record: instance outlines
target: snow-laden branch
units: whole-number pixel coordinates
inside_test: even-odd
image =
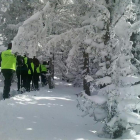
[[[9,24],[8,23],[7,28],[11,30],[18,31],[19,27],[22,26],[23,22],[21,22],[15,25],[16,24]]]
[[[39,11],[32,16],[30,18],[23,22],[23,25],[20,27],[19,28],[18,32],[16,36],[13,41],[13,52],[17,52],[16,51],[22,54],[25,52],[28,52],[30,56],[35,56],[36,52],[38,49],[38,43],[41,37],[41,32],[43,31],[44,33],[45,27],[43,30],[43,22],[42,18],[44,15],[45,14],[50,13],[51,9],[49,2],[47,2],[46,6],[40,11]],[[31,51],[30,47],[33,46],[32,50]]]
[[[138,32],[138,31],[140,28],[140,20],[131,25],[131,28],[132,32]]]

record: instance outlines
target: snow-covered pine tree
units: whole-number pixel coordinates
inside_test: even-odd
[[[57,50],[58,49],[53,49],[54,47],[58,48],[59,47],[61,48],[62,45],[67,47],[67,42],[70,42],[69,46],[70,46],[69,50],[66,55],[68,56],[65,61],[69,74],[66,75],[71,75],[69,78],[79,74],[78,73],[77,68],[74,68],[80,64],[77,64],[76,66],[75,62],[80,63],[80,59],[83,54],[78,53],[79,48],[83,45],[86,52],[86,50],[88,46],[88,44],[86,45],[85,41],[89,35],[87,34],[90,34],[92,38],[92,32],[94,32],[94,30],[99,30],[95,28],[97,23],[93,21],[93,17],[95,16],[96,17],[100,16],[100,18],[96,21],[100,21],[102,11],[99,15],[96,9],[102,9],[97,7],[99,6],[94,5],[94,7],[87,1],[81,1],[80,3],[77,1],[71,2],[73,1],[61,2],[63,3],[59,2],[56,4],[54,0],[51,4],[48,2],[44,9],[40,12],[38,12],[30,18],[23,23],[23,26],[20,27],[17,35],[14,39],[14,51],[18,51],[22,53],[25,52],[29,52],[31,56],[32,55],[35,55],[38,50],[41,53],[42,50],[42,54],[49,54],[53,52],[53,50]],[[99,25],[99,29],[102,25],[102,20]],[[77,55],[79,59],[77,62]],[[98,33],[96,33],[96,36],[98,36]],[[92,13],[94,13],[93,16],[92,15],[91,17]],[[31,24],[31,21],[35,21],[33,22]],[[32,47],[32,50],[29,48]]]
[[[140,46],[139,48],[140,44],[140,34],[139,29],[137,32],[133,32],[131,37],[131,41],[133,41],[132,53],[134,56],[135,57],[131,60],[132,64],[136,66],[137,68],[138,70],[139,68],[139,74],[140,72]],[[138,15],[134,17],[137,17],[129,22],[132,22],[132,24],[135,20],[135,22],[140,20],[140,8],[139,4],[140,2],[138,1],[133,1],[133,3],[134,3],[138,6],[136,7],[135,8],[135,14]]]
[[[0,19],[1,19],[0,25],[1,29],[0,27],[0,32],[2,37],[2,41],[4,46],[7,46],[8,43],[11,42],[17,33],[19,27],[22,25],[23,21],[33,14],[34,9],[31,5],[30,1],[26,0],[10,0],[12,1],[8,0],[10,1],[4,3],[6,4],[5,8],[5,12],[4,10],[1,10],[1,15]],[[2,1],[0,2],[1,4],[2,2]]]
[[[133,56],[131,54],[132,42],[130,42],[130,37],[133,31],[135,32],[139,23],[135,23],[135,22],[131,25],[129,22],[130,17],[134,14],[131,0],[126,0],[122,1],[118,0],[98,0],[94,1],[86,0],[84,1],[80,0],[70,1],[58,1],[54,0],[50,2],[47,2],[46,6],[31,17],[22,24],[24,25],[20,27],[17,35],[14,39],[14,43],[15,51],[24,52],[29,52],[30,56],[34,56],[38,51],[44,55],[52,53],[56,51],[60,52],[62,45],[69,49],[63,53],[67,58],[65,62],[66,69],[61,71],[65,71],[67,68],[71,73],[74,68],[75,64],[73,60],[77,59],[77,53],[79,51],[79,47],[83,47],[85,52],[89,54],[91,59],[93,60],[93,64],[97,63],[97,69],[96,76],[93,71],[90,73],[94,74],[86,77],[88,82],[90,82],[94,76],[94,84],[99,85],[101,89],[98,90],[91,86],[93,92],[97,90],[98,94],[90,98],[83,93],[79,95],[85,100],[83,105],[82,103],[77,105],[84,109],[86,113],[91,115],[89,116],[93,116],[96,121],[105,121],[104,131],[107,136],[112,138],[120,136],[121,134],[129,128],[131,123],[139,123],[139,118],[134,120],[133,117],[136,118],[138,115],[133,113],[133,109],[139,108],[136,105],[136,96],[130,96],[133,92],[131,93],[128,87],[133,89],[132,85],[140,79],[134,77],[134,73],[137,73],[137,70],[131,65],[130,60]],[[127,95],[134,99],[131,103],[134,106],[130,106],[130,101]],[[71,42],[68,48],[66,42]],[[79,52],[79,57],[81,58],[82,54]],[[124,105],[123,103],[124,101],[128,102]],[[129,115],[124,115],[124,112]],[[76,63],[80,64],[78,60]]]
[[[98,94],[91,97],[89,97],[83,93],[79,94],[78,99],[78,107],[85,112],[85,115],[93,116],[95,121],[99,121],[104,122],[103,132],[102,136],[110,138],[116,138],[129,131],[132,129],[132,124],[140,124],[140,116],[132,111],[135,109],[139,109],[139,99],[136,98],[139,94],[137,90],[133,90],[139,87],[134,87],[134,84],[140,80],[137,76],[137,69],[131,64],[131,60],[133,56],[131,52],[133,43],[130,40],[131,34],[137,30],[140,22],[134,22],[132,25],[129,21],[133,16],[135,11],[133,9],[135,5],[130,1],[122,1],[116,1],[113,3],[114,7],[113,13],[110,14],[112,18],[111,19],[109,31],[109,39],[107,42],[106,48],[104,50],[105,57],[102,63],[99,64],[102,68],[95,74],[101,77],[95,81],[97,85],[103,85],[102,89],[98,90]],[[99,57],[104,55],[100,53]],[[129,139],[130,137],[129,133],[128,135]],[[112,8],[110,3],[108,2]]]

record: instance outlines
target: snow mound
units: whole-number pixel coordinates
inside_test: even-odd
[[[108,99],[103,96],[95,95],[93,96],[91,96],[90,99],[92,101],[96,104],[101,105],[105,103],[106,103],[107,100]]]

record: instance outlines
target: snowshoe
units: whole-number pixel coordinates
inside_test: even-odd
[[[35,88],[33,87],[32,86],[30,91],[35,91]]]
[[[42,87],[44,87],[44,83],[41,83]]]
[[[26,92],[26,90],[23,86],[19,91],[20,94],[22,94]]]

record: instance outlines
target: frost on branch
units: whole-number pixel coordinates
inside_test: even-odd
[[[107,115],[107,112],[105,110],[105,106],[107,99],[105,97],[96,95],[92,96],[91,98],[83,92],[79,94],[78,95],[77,101],[78,101],[77,107],[84,112],[85,112],[83,116],[86,116],[87,115],[91,117],[94,117],[95,122],[96,121],[100,121],[105,119]]]
[[[137,87],[136,84],[140,82],[140,79],[138,75],[138,69],[131,63],[131,59],[134,59],[131,51],[132,49],[133,42],[130,40],[132,33],[138,31],[139,21],[135,21],[136,18],[132,18],[135,9],[132,2],[126,0],[122,2],[125,4],[120,6],[121,2],[117,1],[114,4],[115,11],[114,9],[113,13],[110,9],[110,15],[116,18],[112,18],[111,25],[108,30],[109,32],[109,37],[107,43],[102,48],[98,47],[95,51],[95,55],[99,61],[99,69],[96,73],[94,83],[100,87],[96,89],[97,95],[106,98],[106,101],[103,108],[98,104],[96,104],[96,108],[100,108],[104,110],[103,112],[104,114],[102,119],[96,117],[99,116],[94,114],[95,106],[94,107],[89,103],[93,101],[92,96],[88,98],[82,95],[78,97],[79,102],[83,102],[80,104],[79,105],[84,112],[86,112],[86,115],[92,112],[95,120],[97,121],[104,122],[103,133],[99,135],[103,137],[113,138],[117,138],[121,136],[125,133],[129,131],[129,129],[133,129],[132,124],[140,124],[140,115],[134,112],[135,109],[139,113],[140,102],[138,98],[139,92],[139,84]],[[91,44],[91,40],[86,39],[85,43]],[[133,20],[133,23],[129,22],[129,20]],[[119,8],[123,8],[120,11]],[[97,100],[101,101],[99,98]]]

